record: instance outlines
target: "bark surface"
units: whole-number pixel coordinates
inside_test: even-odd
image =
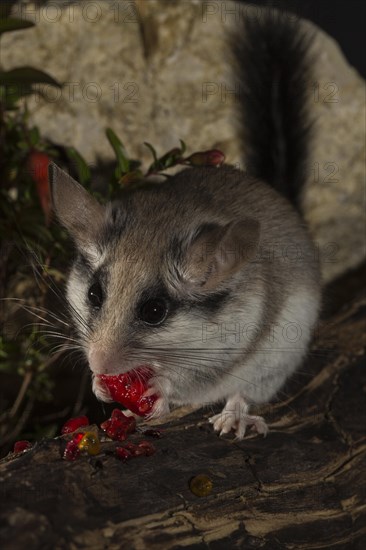
[[[268,550],[285,549],[364,549],[366,540],[366,440],[365,435],[366,349],[366,298],[359,297],[320,327],[307,362],[286,388],[283,399],[261,411],[271,427],[266,439],[250,432],[242,442],[235,442],[232,436],[218,437],[206,421],[212,411],[195,411],[173,419],[164,426],[164,437],[152,441],[158,451],[152,457],[142,457],[123,463],[113,456],[114,442],[102,442],[102,453],[94,458],[82,457],[73,463],[61,459],[65,438],[39,441],[31,450],[17,456],[12,454],[0,461],[0,546],[7,549],[72,548],[145,549],[160,550],[182,547],[186,549],[259,548]],[[210,495],[198,498],[190,491],[189,480],[197,474],[206,474],[212,480],[213,489]],[[132,435],[130,441],[142,439],[141,435]]]

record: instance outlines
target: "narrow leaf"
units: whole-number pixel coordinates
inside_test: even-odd
[[[181,139],[178,141],[180,141],[181,147],[181,155],[183,155],[186,150],[186,146],[185,142]]]
[[[32,22],[28,20],[24,20],[16,18],[0,18],[0,35],[6,32],[8,32],[25,29],[28,28],[35,26],[36,25]]]
[[[125,148],[123,144],[111,128],[106,128],[106,135],[116,155],[117,159],[118,165],[122,173],[127,173],[130,169],[130,162],[127,155]]]
[[[72,162],[74,162],[78,177],[80,183],[85,186],[89,182],[91,177],[91,173],[88,165],[85,160],[77,150],[73,147],[67,147],[66,150],[67,155]]]
[[[157,164],[158,160],[157,154],[154,148],[150,143],[146,142],[144,142],[144,145],[151,151],[154,161],[155,164],[156,162]]]
[[[25,67],[20,67],[7,71],[0,71],[0,84],[7,86],[18,86],[36,84],[49,84],[60,88],[63,86],[59,83],[52,77],[48,74],[40,70],[36,69],[32,67],[24,66]]]

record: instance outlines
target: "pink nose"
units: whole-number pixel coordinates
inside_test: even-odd
[[[112,366],[112,362],[109,354],[102,349],[95,346],[91,345],[87,355],[89,363],[90,368],[94,374],[109,374]]]

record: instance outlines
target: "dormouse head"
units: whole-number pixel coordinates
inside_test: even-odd
[[[50,164],[51,194],[55,213],[74,241],[77,254],[68,279],[67,298],[81,344],[94,374],[118,374],[146,364],[161,372],[173,382],[178,376],[182,387],[195,374],[198,383],[208,381],[208,356],[207,343],[202,340],[203,324],[211,323],[229,307],[233,293],[242,276],[243,266],[248,265],[259,239],[259,224],[251,219],[231,220],[221,216],[212,205],[205,207],[204,197],[201,201],[196,191],[179,191],[173,180],[138,191],[125,192],[122,201],[102,205],[79,184],[55,165]],[[200,177],[201,169],[188,169],[186,177],[191,180]]]

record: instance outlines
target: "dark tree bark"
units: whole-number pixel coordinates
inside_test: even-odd
[[[0,546],[7,549],[65,548],[152,549],[191,548],[300,549],[364,549],[366,541],[365,469],[366,383],[365,351],[366,337],[366,299],[358,298],[320,328],[307,362],[286,388],[286,398],[262,410],[271,428],[267,438],[250,433],[242,442],[235,442],[232,436],[218,438],[206,421],[211,412],[196,411],[174,419],[164,426],[164,437],[153,441],[158,451],[152,457],[141,457],[124,464],[108,453],[117,445],[113,442],[103,442],[101,454],[94,458],[83,457],[74,462],[65,462],[60,457],[65,444],[62,438],[40,441],[29,451],[19,456],[10,455],[0,462]],[[210,496],[198,497],[189,490],[189,479],[203,472],[214,482]],[[138,434],[130,439],[142,439]]]

